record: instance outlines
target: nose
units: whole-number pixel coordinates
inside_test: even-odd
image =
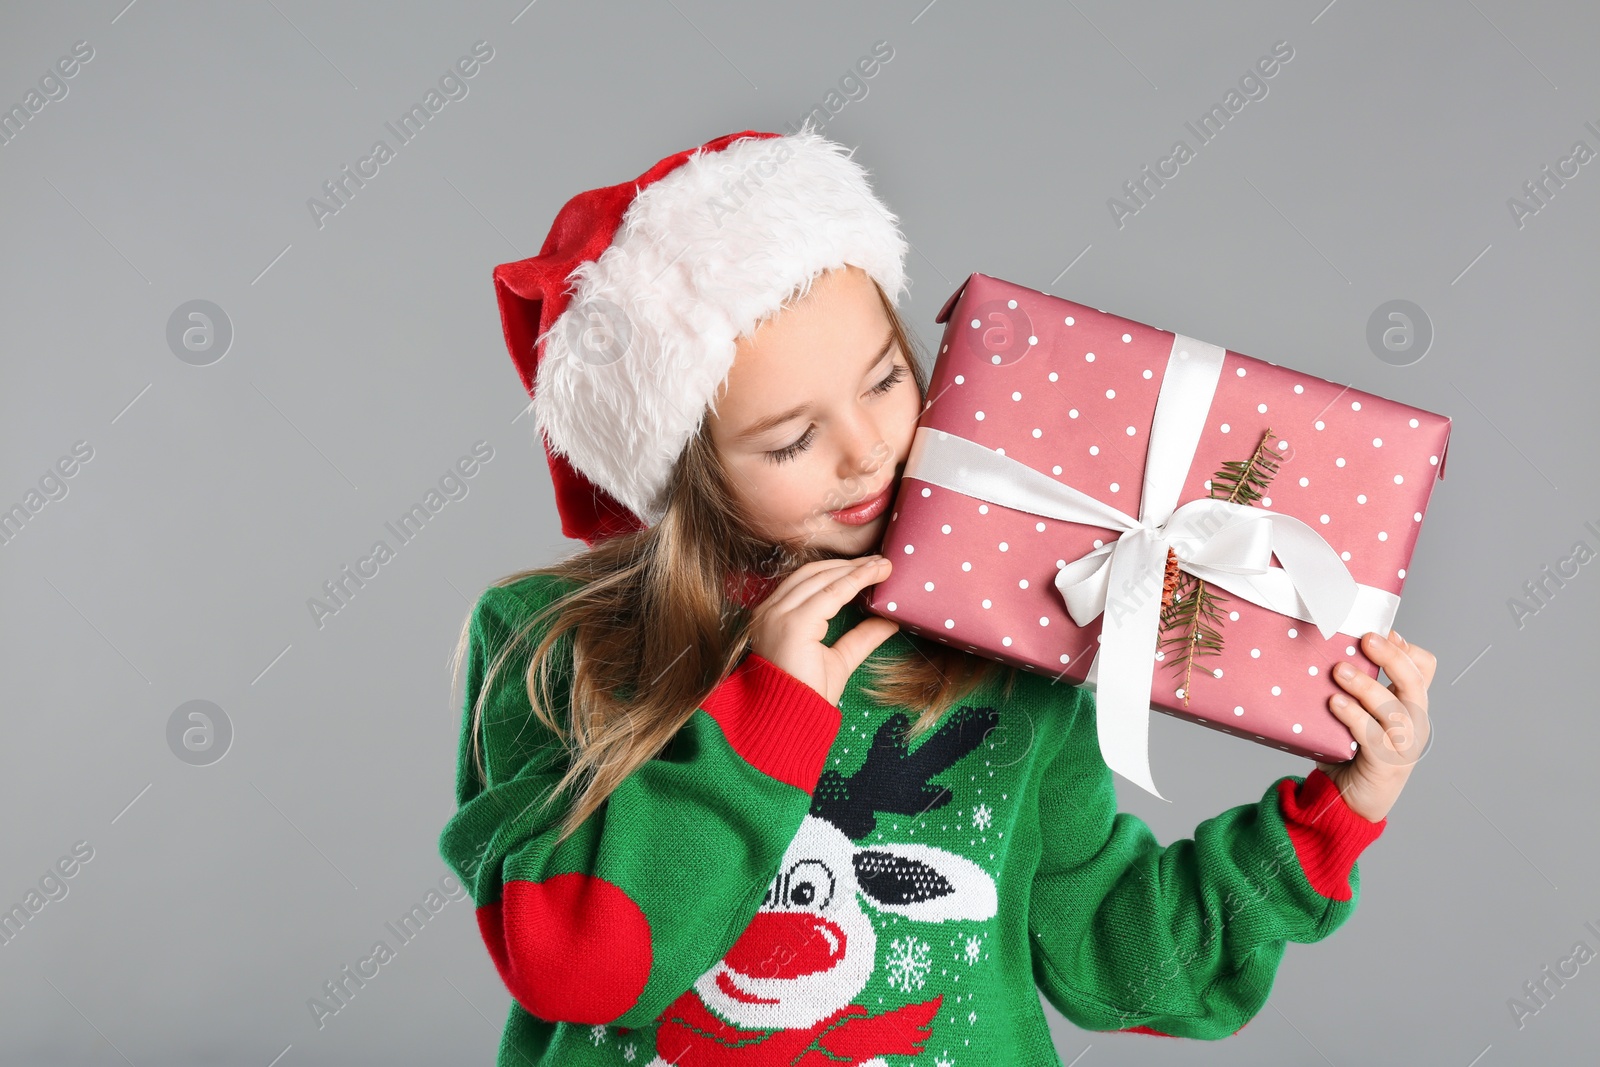
[[[814,913],[773,911],[757,913],[733,947],[724,956],[723,963],[736,972],[754,978],[795,978],[828,970],[837,965],[846,954],[847,942],[843,930],[834,922]]]
[[[849,429],[841,453],[840,479],[848,486],[853,478],[862,483],[851,496],[855,496],[880,488],[882,479],[876,475],[885,465],[894,461],[895,455],[893,446],[889,443],[875,420],[869,415],[863,414]]]

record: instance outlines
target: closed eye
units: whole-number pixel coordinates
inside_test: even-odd
[[[871,390],[869,395],[880,395],[887,392],[905,377],[906,367],[897,361],[888,376]]]
[[[792,459],[809,448],[815,436],[815,427],[813,424],[798,441],[781,449],[765,453],[766,458],[772,463],[782,463]],[[889,374],[869,391],[868,395],[877,396],[887,393],[906,377],[907,369],[905,365],[897,361]]]

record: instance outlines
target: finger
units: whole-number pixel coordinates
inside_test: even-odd
[[[1368,674],[1354,663],[1346,661],[1336,665],[1331,673],[1335,681],[1345,692],[1358,698],[1370,694],[1374,699],[1391,696],[1388,690],[1378,683],[1376,679]],[[1377,666],[1382,667],[1382,663],[1378,661]]]
[[[865,585],[880,581],[887,576],[889,568],[886,560],[874,561],[869,557],[828,561],[814,573],[799,580],[773,604],[773,610],[791,612],[806,610],[816,601],[816,612],[824,619],[831,619],[843,605]],[[815,601],[820,595],[824,599]]]
[[[1420,761],[1429,749],[1431,742],[1431,720],[1426,705],[1407,705],[1405,709],[1407,714],[1403,729],[1389,729],[1389,736],[1397,752],[1408,762]]]
[[[849,601],[866,586],[878,583],[887,577],[891,568],[887,560],[871,560],[838,574],[830,581],[812,593],[804,606],[818,608],[825,617],[831,619],[845,603]]]
[[[859,624],[839,637],[831,648],[842,657],[851,674],[880,645],[899,630],[899,626],[895,621],[879,617],[874,617]]]
[[[1391,680],[1406,679],[1410,682],[1420,683],[1420,676],[1411,662],[1397,646],[1385,643],[1377,632],[1369,631],[1360,641],[1363,652],[1371,663],[1383,670],[1389,671]],[[1369,694],[1375,699],[1382,699],[1382,694],[1389,694],[1395,691],[1386,688],[1354,663],[1346,662],[1335,666],[1333,676],[1346,690],[1359,696]]]
[[[1375,722],[1386,743],[1382,749],[1375,750],[1375,755],[1381,758],[1382,762],[1410,765],[1421,759],[1430,731],[1426,708],[1416,704],[1408,704],[1400,699],[1392,697],[1369,717]]]
[[[842,558],[813,561],[800,567],[777,588],[762,606],[770,611],[788,611],[808,599],[817,589],[821,588],[840,575],[848,572],[861,564],[861,560],[852,558]]]
[[[1422,676],[1424,687],[1430,686],[1435,676],[1437,659],[1431,652],[1421,646],[1409,642],[1401,635],[1396,632],[1391,631],[1392,638],[1397,641],[1410,659],[1417,665]]]
[[[1357,740],[1364,745],[1378,745],[1372,751],[1373,758],[1381,762],[1413,763],[1418,760],[1429,730],[1426,705],[1403,700],[1369,678],[1361,675],[1363,693],[1353,700],[1346,696],[1343,704],[1339,703],[1340,693],[1330,697],[1329,705],[1334,714],[1351,729]],[[1370,724],[1357,733],[1352,720]]]
[[[1339,671],[1334,669],[1334,675],[1355,700],[1346,705],[1358,716],[1377,724],[1380,732],[1395,728],[1397,742],[1410,741],[1410,720],[1424,705],[1404,699],[1357,670],[1354,678],[1339,678]],[[1327,700],[1337,713],[1340,709],[1336,705],[1337,694]]]
[[[1427,699],[1427,685],[1422,676],[1420,669],[1397,642],[1385,639],[1375,631],[1367,633],[1363,640],[1364,649],[1369,658],[1385,670],[1394,684],[1390,692],[1407,702],[1420,704]]]
[[[1342,704],[1330,698],[1331,711],[1350,731],[1354,739],[1362,748],[1375,754],[1385,750],[1384,741],[1385,733],[1382,726],[1376,718],[1356,702],[1348,700]]]

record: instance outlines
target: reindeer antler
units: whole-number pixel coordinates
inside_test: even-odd
[[[926,741],[912,754],[903,738],[910,719],[903,713],[892,714],[877,730],[861,768],[847,777],[834,770],[824,770],[813,795],[810,813],[831,822],[851,839],[862,840],[875,830],[877,812],[914,815],[948,804],[952,794],[947,787],[930,785],[929,780],[974,750],[998,723],[999,715],[995,708],[962,706],[954,710]]]

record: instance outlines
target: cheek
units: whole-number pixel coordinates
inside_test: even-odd
[[[902,404],[898,411],[901,420],[898,426],[898,431],[903,438],[902,447],[907,449],[922,413],[922,399],[914,385],[906,389]]]
[[[767,523],[783,524],[798,521],[815,509],[817,500],[826,492],[825,477],[803,454],[796,459],[781,465],[759,462],[746,469],[740,492],[751,512]]]

